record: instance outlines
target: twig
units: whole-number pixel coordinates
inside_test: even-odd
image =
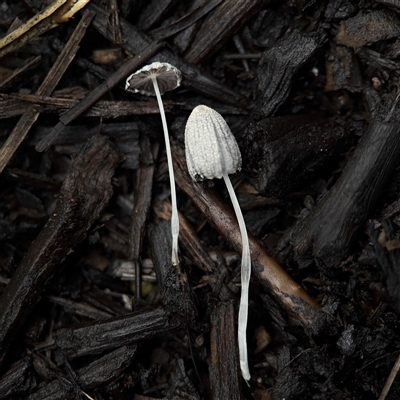
[[[385,400],[387,395],[389,392],[395,378],[400,368],[400,355],[399,355],[392,369],[381,393],[378,400]]]
[[[136,303],[141,301],[141,265],[140,253],[144,235],[146,220],[148,216],[152,198],[152,189],[155,166],[152,164],[147,166],[142,166],[140,169],[137,186],[137,190],[135,190],[135,204],[131,216],[131,226],[129,238],[129,260],[133,261],[135,265],[136,299]]]
[[[318,303],[309,296],[300,285],[295,282],[280,266],[273,258],[268,255],[265,249],[253,235],[249,234],[250,247],[253,271],[262,284],[286,310],[291,315],[306,327],[312,327],[317,317],[320,310]],[[221,234],[227,238],[234,249],[241,252],[242,250],[242,242],[239,227],[235,216],[233,212],[221,199],[214,190],[206,188],[204,184],[192,181],[187,170],[182,150],[172,145],[174,164],[174,169],[176,172],[176,180],[179,187],[191,198],[193,202],[210,222]]]
[[[81,115],[91,106],[105,94],[108,92],[160,50],[165,44],[153,42],[140,53],[128,60],[114,73],[104,82],[93,90],[74,107],[60,117],[60,121],[47,136],[40,141],[36,146],[37,151],[41,152],[49,148],[64,130],[68,124]]]
[[[79,44],[95,14],[87,9],[68,42],[45,78],[37,92],[38,96],[50,96],[76,54],[79,48]],[[25,138],[30,129],[39,116],[40,113],[36,111],[35,105],[31,105],[27,109],[16,125],[0,151],[0,173],[1,173],[19,146]]]

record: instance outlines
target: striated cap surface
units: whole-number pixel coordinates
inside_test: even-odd
[[[216,111],[204,105],[200,105],[193,110],[187,122],[185,132],[185,148],[188,170],[193,180],[197,181],[206,179],[221,178],[224,173],[229,174],[234,173],[241,169],[241,154],[235,138],[223,117]]]
[[[170,91],[180,86],[181,82],[181,72],[175,67],[168,63],[162,62],[153,62],[153,63],[145,66],[128,77],[126,81],[125,90],[135,93],[140,93],[149,96],[155,96],[155,93],[152,79],[156,78],[161,95],[168,91]]]

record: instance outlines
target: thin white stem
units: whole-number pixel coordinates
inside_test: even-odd
[[[168,131],[164,109],[156,77],[152,77],[152,81],[153,83],[156,96],[160,111],[163,126],[167,157],[169,173],[171,192],[171,200],[172,206],[171,221],[172,243],[172,264],[177,266],[179,261],[178,256],[178,246],[179,226],[179,222],[177,206],[175,183],[171,151]]]
[[[250,379],[250,375],[248,363],[246,330],[247,326],[248,312],[248,302],[249,284],[251,272],[251,260],[249,244],[247,232],[243,216],[235,193],[229,177],[226,173],[223,173],[223,177],[225,182],[236,214],[242,238],[242,251],[241,274],[241,295],[238,320],[238,340],[239,352],[240,366],[243,378],[247,381]]]

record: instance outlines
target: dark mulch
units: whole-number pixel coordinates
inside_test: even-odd
[[[0,23],[2,37],[13,30],[14,40],[0,40],[0,399],[30,399],[202,399],[400,399],[400,379],[394,375],[393,385],[384,386],[400,354],[400,174],[398,169],[400,150],[399,76],[400,72],[400,2],[396,0],[207,0],[115,0],[91,1],[68,19],[64,17],[76,1],[2,1]],[[248,386],[240,376],[236,335],[240,287],[241,238],[227,191],[220,180],[195,183],[189,178],[184,157],[184,129],[191,110],[202,103],[222,113],[239,143],[243,161],[242,170],[232,176],[250,235],[253,268],[247,333],[251,379]],[[151,61],[169,62],[182,71],[182,86],[163,96],[171,136],[180,218],[180,266],[171,266],[170,188],[161,120],[155,99],[124,91],[125,77]],[[35,23],[26,22],[37,15]]]

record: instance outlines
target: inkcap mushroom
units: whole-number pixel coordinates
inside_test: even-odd
[[[126,81],[125,90],[136,93],[140,93],[149,96],[156,96],[161,116],[164,133],[170,181],[172,210],[171,219],[172,245],[172,264],[177,265],[179,261],[178,258],[178,247],[179,225],[174,175],[168,130],[164,109],[161,97],[165,92],[173,90],[181,85],[181,72],[169,63],[159,62],[155,62],[145,66],[128,77]]]
[[[241,154],[235,138],[225,120],[218,112],[204,105],[200,105],[193,110],[187,122],[185,132],[185,148],[188,170],[193,180],[197,181],[206,179],[223,178],[227,187],[238,221],[242,239],[241,285],[242,286],[238,322],[238,340],[241,372],[243,377],[247,382],[250,378],[250,374],[248,365],[246,332],[248,313],[248,295],[251,270],[251,261],[248,237],[243,216],[232,185],[228,175],[241,169]]]

